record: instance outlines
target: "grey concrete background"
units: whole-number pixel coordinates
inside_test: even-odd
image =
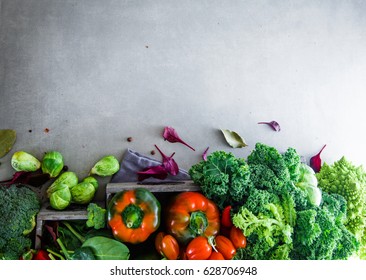
[[[356,164],[365,164],[365,127],[366,51],[366,2],[333,0],[315,1],[235,0],[231,1],[111,0],[0,0],[0,98],[0,129],[11,128],[17,130],[18,138],[12,152],[0,160],[0,180],[9,178],[13,172],[10,166],[11,153],[17,150],[25,150],[40,158],[49,150],[58,150],[64,155],[65,163],[81,177],[86,176],[92,165],[102,156],[112,154],[120,159],[128,147],[148,156],[156,143],[167,154],[176,152],[175,158],[181,168],[187,169],[199,160],[204,149],[210,145],[210,151],[223,149],[245,157],[253,148],[257,141],[272,145],[282,151],[291,146],[307,158],[318,152],[323,145],[328,144],[322,155],[323,161],[330,163],[344,155]],[[244,137],[249,146],[242,149],[233,149],[227,146],[220,132],[220,128],[232,129]],[[164,142],[161,135],[165,125],[173,126],[184,140],[196,148],[196,153],[181,145]],[[277,120],[283,128],[279,133],[256,122]],[[127,137],[133,137],[133,142],[126,142]],[[158,152],[154,157],[160,159]]]

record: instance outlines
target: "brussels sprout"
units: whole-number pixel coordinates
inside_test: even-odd
[[[86,204],[90,202],[94,197],[96,190],[93,184],[88,182],[81,182],[75,186],[71,188],[70,188],[72,200],[73,203],[78,204]]]
[[[36,158],[32,155],[26,152],[22,151],[18,151],[13,154],[13,155],[11,159],[11,166],[17,171],[34,171],[38,170],[41,166],[41,162]]]
[[[90,172],[90,176],[94,174],[100,176],[110,176],[114,174],[119,170],[120,166],[119,167],[119,162],[113,155],[109,155],[104,157],[97,162],[93,167]]]
[[[91,176],[89,176],[85,178],[84,177],[83,182],[88,182],[92,184],[94,187],[96,191],[98,188],[98,181],[93,177]]]
[[[47,192],[48,196],[55,191],[53,190],[56,189],[59,184],[64,184],[68,186],[70,188],[78,184],[78,179],[77,174],[71,171],[67,171],[63,173],[48,187]]]
[[[57,186],[52,193],[49,198],[50,204],[52,208],[58,210],[62,210],[69,206],[71,202],[71,198],[72,199],[70,190],[68,186],[64,184],[61,183],[57,185]]]
[[[46,153],[42,161],[42,165],[41,165],[43,173],[47,173],[49,174],[51,178],[57,177],[63,168],[64,166],[63,158],[62,154],[56,151],[51,151],[47,153]]]

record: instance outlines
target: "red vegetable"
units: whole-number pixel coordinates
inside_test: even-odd
[[[219,235],[215,237],[215,246],[218,252],[220,252],[226,260],[230,260],[235,256],[236,252],[236,250],[231,240],[225,236]]]
[[[50,260],[50,258],[47,251],[43,250],[44,249],[39,249],[35,254],[33,258],[33,260]]]
[[[269,121],[271,122],[258,122],[258,124],[265,124],[269,126],[275,131],[280,131],[281,129],[281,128],[278,122],[274,121]]]
[[[163,136],[164,140],[165,140],[171,143],[175,143],[177,142],[182,144],[188,147],[194,151],[195,151],[195,149],[182,140],[179,136],[174,128],[168,126],[164,128]]]
[[[228,228],[233,226],[231,219],[231,206],[226,206],[223,210],[221,216],[221,225]]]
[[[192,239],[187,246],[186,251],[186,255],[189,261],[190,260],[207,260],[210,256],[212,252],[212,247],[207,238],[203,236],[199,236]]]
[[[175,260],[179,257],[180,251],[179,245],[177,241],[172,235],[166,234],[163,232],[159,232],[156,237],[155,240],[155,247],[158,252],[167,259],[170,260]]]
[[[310,165],[314,171],[315,173],[316,171],[316,173],[320,171],[322,162],[320,157],[321,153],[326,146],[325,144],[322,148],[315,156],[311,157],[310,161]]]
[[[229,237],[229,238],[233,244],[236,249],[241,248],[245,248],[247,244],[247,241],[245,236],[244,235],[242,230],[234,226],[232,226],[230,230]]]
[[[225,259],[221,253],[220,252],[212,251],[212,252],[209,258],[207,259],[210,260],[225,260]]]

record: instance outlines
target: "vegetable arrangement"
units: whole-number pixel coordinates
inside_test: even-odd
[[[366,189],[365,178],[365,172],[360,168],[356,169],[343,161],[344,165],[337,170],[338,163],[333,169],[326,166],[317,174],[302,163],[295,149],[290,148],[282,154],[276,149],[262,143],[257,143],[254,150],[250,153],[246,160],[237,158],[233,154],[222,151],[217,151],[211,154],[204,160],[191,167],[189,171],[194,182],[201,186],[202,193],[223,209],[230,206],[233,225],[241,230],[246,238],[246,248],[237,250],[234,259],[255,259],[264,260],[279,259],[314,260],[345,259],[357,255],[364,259],[364,240],[363,236],[365,215],[364,207],[365,203],[364,194]]]
[[[16,172],[13,178],[0,187],[0,201],[12,201],[0,204],[0,259],[57,259],[68,260],[109,259],[122,260],[136,257],[135,250],[152,248],[157,259],[178,260],[345,260],[352,257],[366,259],[366,173],[362,167],[356,167],[344,157],[331,165],[321,162],[320,155],[325,146],[312,158],[309,165],[303,163],[297,151],[291,147],[281,153],[274,147],[258,142],[247,158],[240,158],[229,152],[217,150],[208,155],[208,146],[202,155],[202,159],[189,169],[190,178],[200,187],[200,192],[179,192],[163,200],[144,187],[115,193],[104,209],[92,201],[98,188],[97,176],[111,176],[119,170],[119,161],[113,156],[109,155],[102,158],[91,168],[88,176],[81,181],[74,172],[65,169],[63,155],[56,151],[47,152],[41,160],[24,151],[15,152],[10,162]],[[42,181],[52,179],[52,184],[45,190],[51,207],[61,211],[73,204],[85,205],[89,217],[84,221],[60,221],[47,223],[41,249],[33,249],[29,234],[34,230],[36,216],[41,205],[36,195],[25,184],[17,186],[13,184],[36,179]],[[167,157],[157,145],[163,164],[136,171],[138,181],[151,177],[163,180],[169,175],[176,176],[179,172],[178,165],[173,158],[174,153]],[[221,130],[227,143],[235,149],[248,146],[235,131]],[[170,143],[181,143],[193,151],[196,150],[180,138],[173,127],[165,127],[162,137]],[[276,121],[257,123],[269,125],[275,132],[282,130]],[[7,147],[13,143],[8,130]]]

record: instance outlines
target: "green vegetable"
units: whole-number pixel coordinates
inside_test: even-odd
[[[95,177],[89,176],[85,178],[84,177],[83,182],[88,182],[92,184],[94,187],[96,191],[98,188],[98,184],[99,186],[97,179],[93,178]]]
[[[260,213],[256,215],[245,207],[243,207],[235,214],[233,216],[232,220],[234,225],[238,228],[242,229],[244,234],[248,238],[248,243],[245,249],[247,255],[241,256],[244,258],[261,260],[276,259],[280,256],[280,259],[288,259],[292,248],[292,237],[293,229],[286,221],[283,208],[277,204],[269,203],[265,205],[265,213]]]
[[[43,173],[45,173],[49,174],[51,178],[57,177],[63,169],[64,165],[63,157],[61,153],[56,151],[50,151],[45,154],[42,160],[41,168],[42,168]]]
[[[40,210],[41,204],[39,199],[35,192],[26,185],[12,185],[8,187],[0,185],[0,259],[17,260],[26,251],[30,249],[32,242],[29,235],[33,230],[36,224],[35,221],[36,216]]]
[[[366,173],[362,166],[357,167],[354,165],[344,157],[330,165],[324,163],[321,168],[320,172],[316,174],[318,181],[318,187],[324,192],[326,192],[338,194],[344,197],[347,203],[347,218],[345,222],[347,229],[353,233],[361,244],[359,255],[361,259],[366,259]]]
[[[85,228],[85,222],[81,221],[74,221],[70,222],[66,221],[61,221],[58,225],[58,231],[53,233],[57,235],[56,244],[61,250],[60,254],[51,249],[47,250],[59,259],[76,260],[88,260],[92,259],[103,260],[125,260],[129,259],[130,253],[128,247],[121,242],[116,240],[111,236],[110,231],[106,236],[105,231]],[[52,243],[47,246],[52,248]]]
[[[3,129],[1,130],[0,131],[0,158],[4,157],[12,148],[16,140],[16,132],[15,130],[7,129]]]
[[[294,229],[293,242],[293,250],[291,254],[292,259],[325,260],[344,260],[348,258],[358,251],[359,247],[359,243],[354,234],[347,230],[344,224],[346,217],[346,200],[341,196],[334,194],[323,193],[323,201],[320,207],[315,207],[305,210],[297,212],[297,223]]]
[[[67,172],[63,172],[48,188],[47,191],[47,195],[49,196],[53,193],[55,189],[57,189],[59,184],[63,184],[69,187],[70,188],[78,184],[78,178],[75,172],[69,171],[65,171]]]
[[[130,255],[128,247],[124,244],[114,239],[109,238],[101,236],[96,236],[86,240],[83,244],[81,248],[90,248],[94,254],[96,259],[101,260],[128,260]]]
[[[105,227],[106,225],[107,217],[107,213],[106,209],[99,206],[98,204],[94,203],[90,203],[87,207],[87,219],[86,223],[87,227],[92,227],[96,229],[101,229]]]
[[[26,152],[22,151],[17,151],[12,155],[11,162],[11,166],[17,171],[28,171],[26,172],[34,171],[38,170],[41,166],[41,163],[37,158],[30,154]]]
[[[110,155],[104,157],[97,162],[95,164],[92,168],[90,172],[90,175],[106,176],[110,176],[114,174],[118,171],[120,167],[119,162],[114,156]]]
[[[82,182],[70,188],[71,195],[72,199],[72,202],[78,204],[88,204],[94,197],[96,190],[93,184],[88,182]]]
[[[300,176],[296,184],[296,186],[302,189],[307,193],[310,204],[314,206],[319,206],[321,202],[322,198],[322,193],[320,189],[317,187],[318,183],[317,178],[314,171],[311,167],[306,164],[302,163],[300,166]]]
[[[242,148],[248,146],[245,141],[239,134],[234,131],[233,131],[226,129],[221,129],[221,131],[223,134],[227,143],[232,147],[235,148]]]
[[[49,197],[50,205],[53,209],[58,210],[62,210],[68,207],[71,203],[71,198],[72,200],[71,193],[69,188],[66,184],[60,183],[56,185]]]
[[[249,167],[244,159],[237,158],[231,153],[227,153],[223,151],[216,151],[207,156],[207,160],[203,160],[189,169],[189,173],[194,183],[200,185],[202,193],[216,204],[221,210],[228,205],[241,204],[246,196],[251,185]]]

